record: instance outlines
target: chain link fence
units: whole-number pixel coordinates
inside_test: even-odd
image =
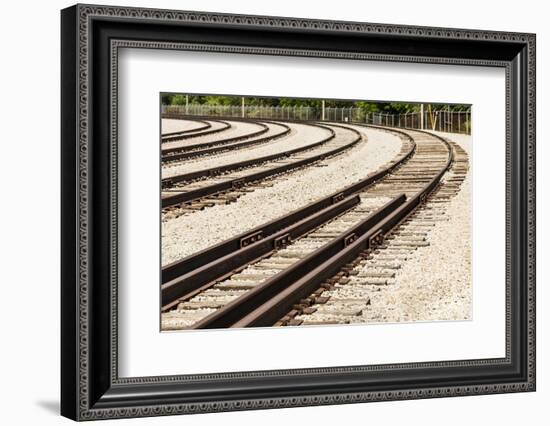
[[[418,112],[399,114],[367,113],[365,123],[370,124],[397,127],[438,131],[452,133],[471,134],[471,110],[461,111],[452,111],[440,110],[438,111],[424,111],[424,113]]]
[[[197,104],[188,104],[190,105],[162,106],[162,114],[179,115],[204,116],[218,117],[249,118],[272,120],[297,120],[301,121],[316,120],[322,120],[321,116],[318,110],[312,107],[305,107],[291,106],[287,107],[275,106],[237,106],[219,105]]]
[[[444,110],[417,112],[397,114],[375,113],[366,112],[364,109],[355,107],[334,107],[320,108],[300,106],[254,106],[250,105],[240,106],[199,104],[190,104],[186,105],[162,105],[162,116],[189,116],[239,118],[247,118],[271,120],[310,121],[319,121],[352,122],[396,127],[431,130],[454,133],[471,134],[471,110],[455,111]]]

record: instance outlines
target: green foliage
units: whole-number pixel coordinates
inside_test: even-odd
[[[161,97],[161,104],[164,105],[172,105],[172,101],[173,95],[167,94],[163,94]]]
[[[381,113],[394,114],[416,112],[420,111],[420,103],[386,102],[360,101],[353,101],[326,99],[324,105],[328,108],[347,108],[351,107],[359,109],[359,117],[363,117],[368,113]],[[295,98],[281,97],[283,98],[260,97],[245,97],[245,105],[266,106],[297,107],[309,107],[319,111],[322,107],[322,99]],[[242,101],[242,96],[227,96],[223,95],[205,96],[201,96],[189,95],[187,101],[191,104],[197,104],[233,106],[240,106]],[[186,94],[164,94],[161,99],[162,105],[186,105]],[[470,105],[466,105],[454,104],[450,105],[436,104],[425,104],[425,107],[431,111],[441,110],[462,111],[470,110]]]
[[[228,106],[241,105],[241,97],[231,96],[203,96],[203,103],[207,105],[216,105]]]
[[[185,95],[173,95],[171,102],[172,105],[185,105],[186,103],[186,99]]]

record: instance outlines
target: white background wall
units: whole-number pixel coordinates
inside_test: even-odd
[[[0,337],[0,370],[1,416],[3,424],[67,424],[68,420],[58,417],[59,391],[59,101],[59,10],[73,3],[55,0],[46,2],[27,1],[4,3],[2,7],[1,43],[0,114],[0,175],[2,203],[0,210],[0,275],[0,314],[2,331]],[[469,425],[489,422],[500,425],[547,424],[550,378],[548,343],[550,330],[548,281],[549,233],[543,219],[550,214],[544,187],[550,185],[549,168],[542,163],[549,158],[547,118],[550,113],[548,91],[550,30],[543,1],[424,1],[394,0],[387,2],[346,1],[299,1],[209,0],[113,1],[104,0],[104,4],[302,17],[420,25],[533,32],[537,33],[538,181],[538,389],[536,393],[334,406],[149,419],[124,420],[117,424],[181,424],[194,425],[235,424],[246,425],[312,422],[325,425],[344,424]]]

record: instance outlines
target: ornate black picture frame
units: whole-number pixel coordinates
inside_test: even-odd
[[[376,401],[527,391],[535,391],[535,35],[530,34],[237,15],[86,5],[76,5],[61,12],[62,84],[61,156],[62,162],[62,272],[61,295],[62,344],[61,413],[75,420],[84,420]],[[506,184],[507,209],[506,220],[506,354],[505,358],[404,364],[265,371],[178,376],[118,378],[117,337],[117,107],[117,53],[120,46],[154,49],[181,49],[224,52],[463,65],[479,64],[505,68],[506,72],[507,147]]]

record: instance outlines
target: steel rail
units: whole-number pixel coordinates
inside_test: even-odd
[[[191,122],[195,122],[203,124],[202,126],[197,127],[185,130],[163,133],[161,134],[161,138],[162,138],[179,135],[183,135],[191,133],[200,133],[204,130],[208,129],[212,127],[212,124],[206,121],[202,120],[198,120],[184,119],[187,121]]]
[[[220,127],[203,131],[199,134],[196,135],[192,134],[186,134],[173,136],[169,136],[164,138],[161,137],[161,142],[164,143],[177,141],[182,140],[214,134],[225,131],[231,127],[231,124],[225,121],[215,119],[217,120],[209,120],[212,122],[222,123],[223,125]],[[163,117],[161,118],[171,118],[176,119],[175,117]],[[182,119],[184,118],[178,117],[177,119]]]
[[[301,208],[293,211],[274,220],[263,224],[250,230],[179,260],[162,267],[162,283],[165,283],[204,265],[216,259],[227,255],[240,249],[241,241],[248,239],[254,235],[260,235],[264,238],[300,220],[341,200],[364,190],[405,163],[414,154],[416,145],[411,137],[403,133],[411,143],[410,149],[404,153],[384,169],[371,173],[359,181],[316,201],[312,202]]]
[[[164,158],[167,161],[177,161],[195,157],[219,152],[229,150],[240,149],[249,146],[263,143],[283,137],[289,134],[291,131],[290,127],[282,123],[273,123],[284,127],[283,131],[275,134],[257,138],[247,136],[231,138],[210,143],[185,146],[185,150],[171,155]],[[206,146],[210,147],[203,149],[197,149]],[[238,141],[245,139],[242,143]],[[269,122],[263,121],[263,123],[271,123]]]
[[[437,185],[453,161],[453,151],[447,142],[442,138],[432,135],[444,143],[448,151],[448,158],[444,167],[415,195],[405,202],[403,195],[396,198],[372,214],[359,224],[347,230],[338,237],[281,272],[266,280],[246,293],[191,326],[193,328],[249,327],[254,326],[272,325],[289,311],[293,305],[309,295],[324,281],[333,275],[343,266],[358,256],[360,252],[381,243],[385,235],[420,205]]]
[[[208,328],[220,328],[231,327],[250,313],[267,302],[296,281],[331,257],[338,253],[352,240],[366,233],[377,223],[404,203],[407,196],[402,194],[370,214],[363,220],[304,258],[282,271],[262,282],[241,296],[191,326],[195,329]]]
[[[243,187],[245,184],[261,180],[271,176],[277,175],[293,169],[298,168],[337,154],[352,147],[362,140],[361,134],[357,131],[353,130],[358,136],[351,142],[328,151],[276,167],[252,173],[244,176],[205,186],[194,190],[177,192],[173,195],[163,197],[161,202],[162,208],[202,198],[206,196],[221,192]],[[249,163],[250,159],[244,162],[244,164]],[[214,176],[220,174],[215,172]],[[311,149],[311,144],[308,148]]]
[[[180,182],[190,181],[205,177],[210,177],[251,166],[289,156],[293,154],[311,149],[326,143],[335,138],[335,133],[333,129],[325,126],[316,126],[329,130],[330,135],[313,143],[300,147],[290,149],[265,156],[259,157],[218,166],[173,176],[162,179],[161,183],[164,188]]]
[[[307,297],[327,279],[333,276],[344,266],[358,257],[362,251],[374,248],[382,242],[385,236],[396,226],[403,221],[417,208],[421,205],[431,191],[436,187],[444,173],[448,170],[453,160],[453,151],[450,150],[449,159],[445,168],[421,191],[381,220],[374,226],[355,241],[300,277],[261,305],[229,326],[233,328],[268,326],[272,325],[292,309],[292,306]],[[310,263],[311,259],[305,258],[293,265],[299,269]],[[314,257],[315,253],[310,256]]]
[[[208,263],[170,281],[162,285],[161,289],[162,299],[162,311],[166,311],[184,299],[186,300],[212,286],[221,279],[230,275],[240,268],[280,249],[299,237],[324,224],[359,204],[360,197],[355,195],[325,208],[305,218],[266,237],[258,233],[241,239],[239,249],[226,255],[215,259]]]
[[[218,139],[206,142],[201,142],[193,144],[186,144],[168,148],[162,148],[161,151],[162,159],[165,161],[174,161],[178,159],[178,153],[187,151],[191,149],[204,148],[231,143],[262,135],[263,134],[269,131],[269,127],[261,122],[253,121],[240,121],[242,122],[256,125],[262,127],[258,130],[256,130],[230,137]],[[194,136],[189,134],[185,139],[202,137],[210,133],[204,132],[202,134]],[[231,126],[232,126],[231,122],[223,122]],[[222,130],[228,129],[226,128]]]

